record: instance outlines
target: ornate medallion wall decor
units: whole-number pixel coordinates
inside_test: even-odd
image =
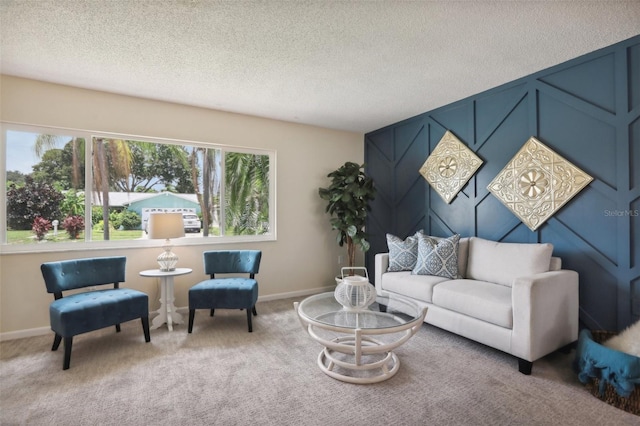
[[[534,231],[594,179],[532,136],[486,188],[495,196],[525,224]]]
[[[425,178],[434,190],[449,204],[482,164],[483,162],[479,157],[458,139],[450,131],[446,131],[444,135],[423,165],[420,170],[420,174]]]

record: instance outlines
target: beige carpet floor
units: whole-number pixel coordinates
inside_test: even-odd
[[[145,344],[139,320],[123,324],[121,334],[110,328],[75,338],[70,370],[62,371],[62,345],[58,352],[51,352],[52,335],[0,342],[0,421],[2,425],[425,425],[639,425],[640,418],[608,405],[591,396],[578,381],[570,366],[574,354],[554,353],[535,363],[531,377],[519,374],[516,359],[500,352],[425,324],[418,333],[396,351],[402,363],[396,377],[378,384],[356,385],[337,381],[323,374],[315,364],[320,348],[303,330],[293,310],[294,299],[258,302],[253,334],[246,331],[246,317],[243,311],[218,311],[212,320],[205,311],[197,312],[193,335],[187,334],[185,325],[177,325],[172,333],[165,328],[152,330],[150,343]]]

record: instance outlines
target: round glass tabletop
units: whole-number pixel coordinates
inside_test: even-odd
[[[358,328],[363,329],[380,329],[396,327],[414,321],[421,315],[421,311],[417,305],[411,301],[400,297],[377,297],[375,302],[366,309],[360,310],[346,309],[336,300],[333,292],[327,292],[308,297],[301,302],[298,308],[298,313],[310,321],[319,323],[333,327],[338,327],[350,329]]]

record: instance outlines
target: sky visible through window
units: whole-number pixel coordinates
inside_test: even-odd
[[[38,133],[33,133],[12,131],[8,131],[6,140],[7,146],[6,152],[7,158],[6,171],[19,171],[24,174],[30,174],[33,170],[31,167],[42,160],[35,154],[35,142],[38,136]],[[72,137],[66,138],[60,137],[56,142],[56,148],[61,148],[63,144]]]

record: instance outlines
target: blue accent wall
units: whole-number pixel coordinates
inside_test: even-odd
[[[580,275],[580,317],[582,325],[591,329],[620,330],[640,318],[640,35],[630,39],[451,104],[369,133],[365,135],[365,170],[375,181],[378,191],[367,226],[373,248],[366,254],[366,264],[372,273],[375,253],[387,251],[385,233],[392,233],[403,238],[419,229],[431,235],[446,236],[456,233],[507,242],[551,242],[554,246],[554,255],[562,258],[564,268],[576,270]],[[487,190],[487,186],[532,135],[594,178],[590,184],[534,232],[530,230]],[[446,204],[418,172],[446,131],[450,130],[483,160],[484,164],[450,204]]]

